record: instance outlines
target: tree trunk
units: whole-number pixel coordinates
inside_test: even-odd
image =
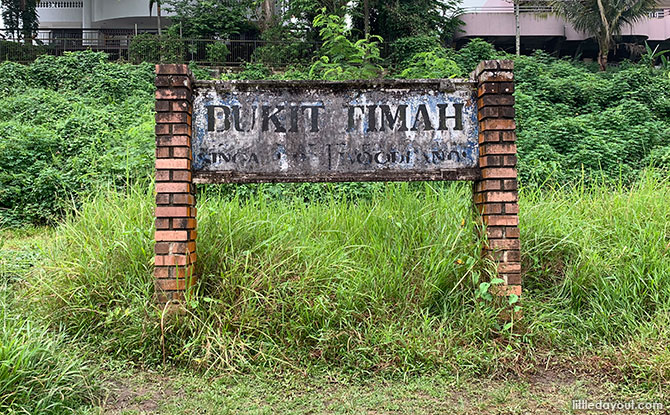
[[[265,30],[269,28],[274,17],[275,8],[275,4],[274,0],[263,0],[261,7],[261,15],[262,13],[261,20],[262,20],[261,25],[262,30]]]
[[[21,26],[22,36],[25,44],[32,44],[33,39],[32,27],[31,22],[32,24],[32,18],[28,14],[28,8],[27,0],[22,0],[19,4],[21,16]]]
[[[158,1],[156,2],[157,10],[157,24],[158,36],[160,37],[162,36],[161,17],[161,5],[160,1]]]
[[[609,21],[607,19],[604,6],[602,0],[597,0],[597,3],[600,14],[603,32],[600,33],[601,39],[598,40],[600,50],[599,51],[598,60],[600,67],[600,71],[606,71],[607,61],[610,45],[610,41],[612,37]]]
[[[599,39],[598,43],[599,47],[598,60],[600,71],[606,71],[607,68],[608,56],[611,44],[608,38]]]
[[[364,28],[365,36],[368,37],[370,33],[370,17],[369,0],[364,0]]]
[[[520,57],[520,20],[519,1],[521,0],[514,0],[515,25],[516,25],[515,41],[515,45],[516,55]]]
[[[604,50],[600,50],[598,57],[598,61],[600,69],[600,71],[606,71],[607,67],[608,59],[608,50],[602,51]]]

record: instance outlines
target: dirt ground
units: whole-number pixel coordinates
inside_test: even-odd
[[[592,375],[581,375],[565,370],[548,369],[528,376],[505,379],[446,376],[441,375],[417,377],[404,380],[360,379],[355,381],[331,376],[305,377],[259,374],[250,375],[212,376],[178,373],[136,372],[106,383],[107,393],[102,405],[104,414],[221,414],[238,413],[261,414],[291,413],[300,414],[489,414],[606,414],[620,412],[605,410],[579,410],[572,407],[572,400],[639,402],[648,402],[645,397],[622,393],[617,385]],[[662,411],[637,411],[637,413],[669,413]]]

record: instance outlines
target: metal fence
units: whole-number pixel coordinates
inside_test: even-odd
[[[77,29],[39,30],[32,44],[8,40],[0,41],[0,61],[31,62],[41,55],[60,56],[69,51],[93,50],[107,53],[110,59],[135,63],[146,62],[165,62],[169,63],[194,62],[201,65],[228,66],[236,66],[246,62],[258,61],[275,66],[299,63],[310,63],[321,43],[315,42],[290,42],[236,39],[228,40],[192,39],[155,36],[155,30],[115,29],[85,30]],[[390,45],[380,44],[382,57],[387,57],[390,52]]]
[[[0,61],[14,61],[24,63],[31,62],[41,55],[62,56],[65,52],[89,50],[106,52],[110,59],[135,63],[146,62],[194,62],[205,65],[233,66],[259,59],[268,64],[277,65],[300,62],[309,62],[320,45],[314,42],[278,42],[238,39],[228,40],[192,39],[149,36],[144,35],[153,31],[136,31],[132,29],[97,30],[67,29],[57,29],[46,31],[39,31],[31,44],[9,40],[0,41]]]

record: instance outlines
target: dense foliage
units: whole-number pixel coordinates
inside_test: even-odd
[[[42,56],[29,66],[6,62],[0,65],[0,77],[2,81],[0,107],[0,222],[5,226],[23,222],[48,223],[66,210],[77,206],[77,201],[91,194],[94,188],[103,185],[117,186],[139,177],[150,177],[153,148],[153,68],[148,63],[137,66],[108,63],[103,53],[83,52],[60,57]]]
[[[366,15],[370,25],[370,34],[381,36],[385,40],[391,42],[404,37],[415,36],[435,35],[446,41],[451,39],[462,23],[459,18],[460,10],[458,0],[396,0],[392,1],[376,0],[369,0],[365,1],[359,0],[354,3],[355,26],[362,34],[364,30]],[[368,10],[364,7],[367,2]]]
[[[160,36],[149,33],[144,33],[133,37],[129,45],[129,61],[136,64],[147,62],[157,63],[162,62],[175,63],[179,63],[183,62],[186,51],[186,47],[182,39],[169,33]]]
[[[316,17],[314,21],[314,27],[319,28],[323,43],[319,52],[319,58],[311,67],[309,73],[311,78],[316,79],[336,80],[357,79],[368,79],[378,77],[382,71],[382,67],[378,64],[381,60],[378,44],[382,39],[377,36],[369,36],[354,42],[350,40],[350,33],[342,16],[325,14],[325,8],[322,14]]]
[[[29,66],[6,62],[0,65],[0,139],[0,225],[9,226],[27,222],[47,223],[79,204],[80,200],[100,185],[123,186],[128,181],[150,177],[153,142],[153,70],[149,64],[134,66],[107,62],[103,53],[83,52],[60,57],[42,56]],[[670,97],[660,92],[670,90],[670,80],[667,69],[655,69],[647,58],[640,64],[625,63],[606,72],[598,72],[596,66],[552,58],[541,52],[533,56],[516,58],[516,100],[520,178],[523,184],[560,183],[584,179],[588,182],[603,176],[608,182],[632,183],[641,169],[651,165],[667,169],[670,165]],[[292,67],[282,73],[274,73],[262,64],[247,64],[242,72],[223,75],[229,79],[348,79],[382,76],[378,39],[372,37],[354,42],[339,16],[323,14],[316,19],[324,44],[311,68]],[[423,37],[397,48],[396,65],[387,66],[385,76],[409,78],[434,78],[467,77],[479,61],[502,56],[487,42],[474,40],[458,51],[443,48],[438,42]],[[279,198],[298,195],[307,201],[321,193],[312,185],[276,185],[264,189]],[[336,187],[348,195],[366,195],[377,186],[370,183]],[[228,189],[243,195],[255,193],[254,186],[236,186]],[[405,59],[399,57],[415,49],[417,45],[433,45],[430,50],[420,51]],[[212,60],[222,60],[226,50],[210,50]],[[194,67],[201,77],[209,74]]]
[[[662,91],[670,91],[670,79],[666,74],[644,65],[624,64],[607,72],[598,72],[594,67],[551,58],[538,52],[535,56],[517,59],[515,68],[517,81],[516,102],[518,133],[519,165],[521,179],[525,184],[538,183],[548,180],[558,183],[578,179],[583,175],[589,180],[601,175],[612,181],[622,180],[629,182],[635,179],[640,169],[651,164],[668,169],[670,165],[670,96]]]
[[[253,0],[220,1],[206,0],[163,0],[164,8],[171,13],[170,17],[173,24],[169,28],[170,33],[174,36],[182,35],[186,38],[193,39],[227,39],[234,35],[257,30],[255,25],[248,19],[252,12]]]

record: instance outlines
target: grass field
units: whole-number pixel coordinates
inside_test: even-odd
[[[68,407],[80,413],[292,413],[570,413],[570,399],[615,399],[669,402],[670,356],[668,345],[670,314],[670,184],[649,172],[633,188],[598,186],[521,191],[520,213],[524,275],[523,318],[507,329],[497,319],[499,305],[475,298],[475,293],[489,266],[481,260],[467,185],[385,184],[372,198],[345,201],[332,197],[327,185],[318,201],[276,200],[261,193],[234,199],[209,190],[199,199],[199,292],[182,314],[166,315],[152,305],[152,189],[138,186],[124,193],[103,191],[55,229],[3,230],[0,245],[0,269],[3,341],[0,351],[0,412],[69,413]]]

